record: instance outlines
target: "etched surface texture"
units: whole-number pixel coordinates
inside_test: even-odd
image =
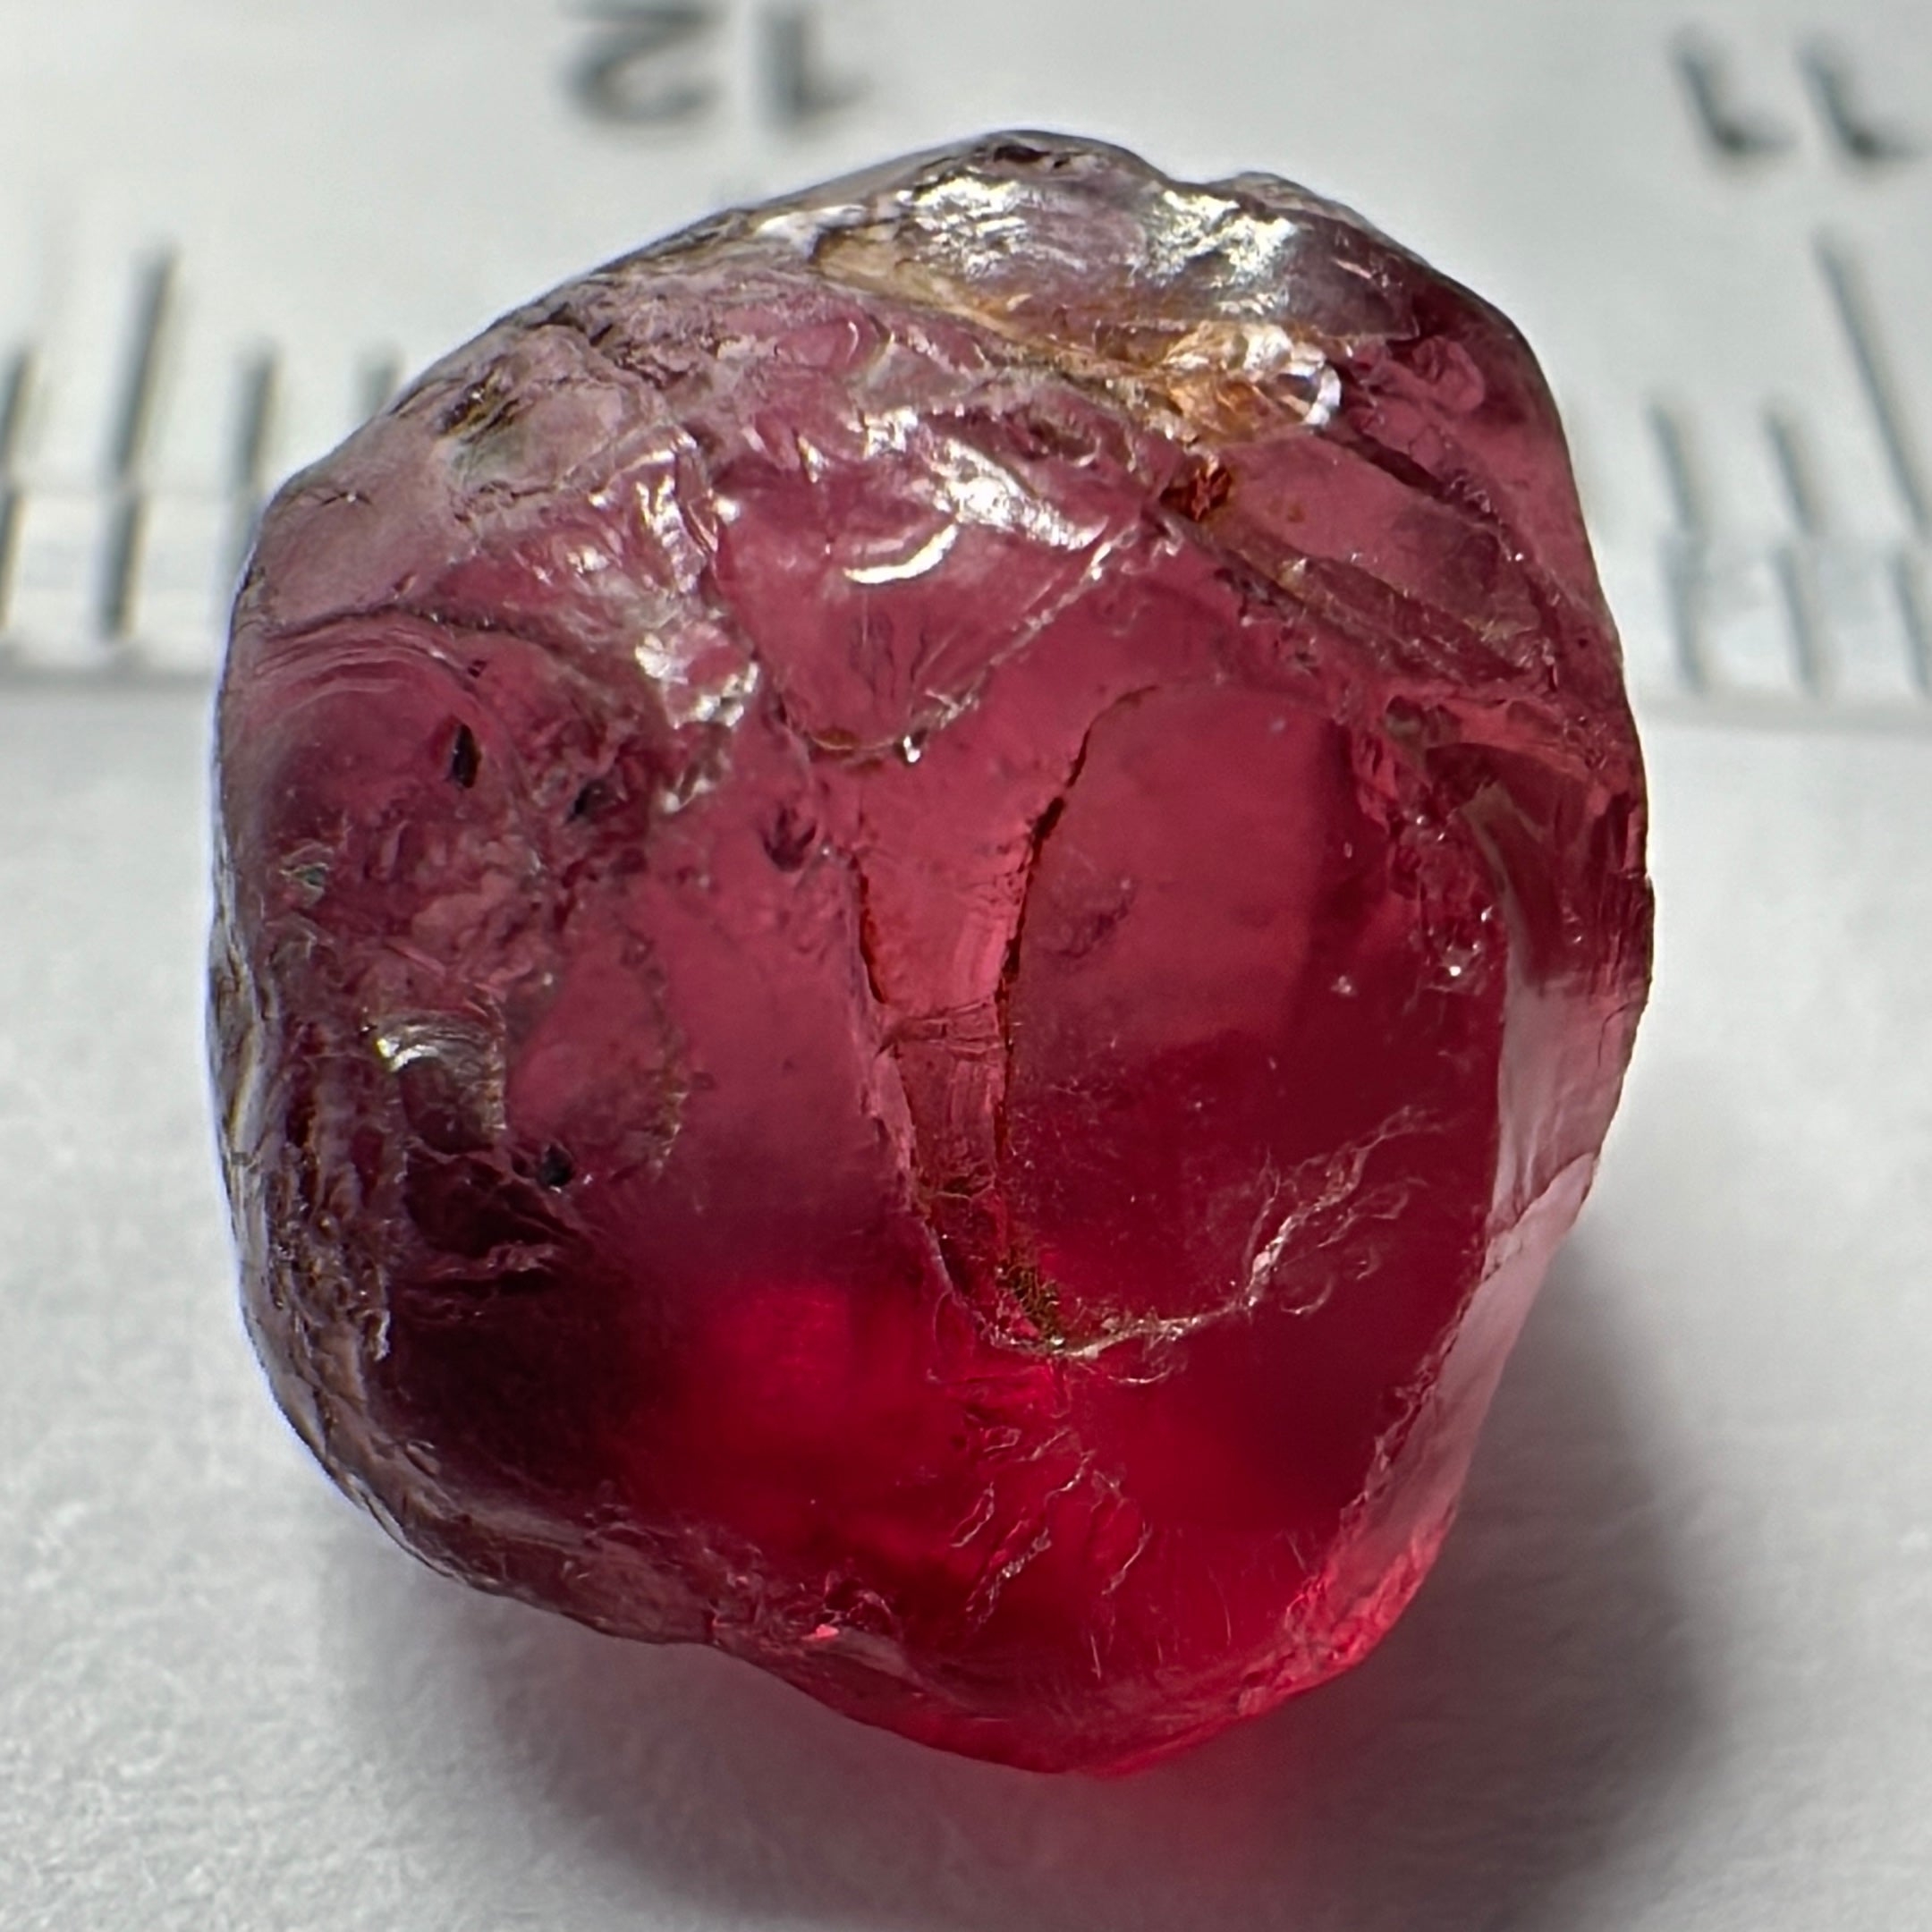
[[[1189,186],[1104,146],[1004,135],[702,225],[533,302],[446,360],[272,506],[238,607],[222,693],[213,1047],[250,1326],[285,1412],[338,1481],[433,1564],[625,1635],[716,1643],[862,1717],[949,1748],[1042,1768],[1131,1767],[1318,1682],[1360,1657],[1402,1609],[1447,1528],[1482,1411],[1549,1253],[1580,1206],[1617,1096],[1648,972],[1641,767],[1556,419],[1530,354],[1502,318],[1341,209],[1267,176]]]

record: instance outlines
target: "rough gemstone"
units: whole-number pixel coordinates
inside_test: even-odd
[[[1503,318],[1342,209],[1267,175],[1186,185],[1110,147],[1030,133],[990,139],[703,224],[530,303],[446,360],[273,504],[239,603],[221,697],[213,1047],[250,1326],[283,1408],[336,1480],[435,1566],[631,1637],[712,1642],[865,1719],[947,1748],[1039,1768],[1131,1767],[1267,1707],[1361,1658],[1418,1588],[1451,1519],[1481,1415],[1541,1271],[1587,1191],[1646,994],[1649,927],[1640,757],[1555,415],[1530,352]]]

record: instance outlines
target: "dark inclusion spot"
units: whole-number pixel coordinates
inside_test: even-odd
[[[402,1189],[403,1207],[423,1243],[433,1252],[476,1260],[510,1250],[527,1258],[530,1251],[547,1249],[560,1233],[553,1211],[527,1180],[501,1172],[490,1158],[476,1154],[441,1155],[424,1148],[411,1150],[405,1162]]]
[[[765,849],[773,864],[783,872],[797,871],[805,862],[817,841],[817,825],[789,806],[782,807],[760,836]]]
[[[1059,1285],[1029,1260],[1011,1257],[998,1267],[996,1277],[1000,1286],[1016,1301],[1024,1316],[1049,1347],[1063,1345],[1067,1336],[1061,1318]]]
[[[1040,849],[1060,822],[1066,808],[1066,797],[1063,792],[1051,800],[1041,812],[1034,825],[1031,836],[1031,860],[1037,862]]]
[[[575,795],[567,815],[571,820],[582,819],[595,815],[612,802],[614,795],[612,787],[603,779],[593,779],[585,784]]]
[[[537,1165],[536,1177],[540,1184],[548,1189],[561,1189],[569,1183],[575,1173],[574,1164],[568,1152],[559,1146],[550,1145],[546,1148]]]
[[[474,442],[518,420],[524,405],[498,370],[493,369],[481,379],[470,383],[445,408],[436,422],[437,434],[444,436],[459,436]]]
[[[448,763],[448,777],[460,787],[470,789],[476,784],[480,766],[480,749],[473,733],[467,724],[459,724],[453,742]]]
[[[1191,521],[1199,522],[1226,504],[1233,491],[1233,479],[1230,471],[1218,462],[1209,462],[1194,465],[1163,491],[1160,499],[1163,504]]]

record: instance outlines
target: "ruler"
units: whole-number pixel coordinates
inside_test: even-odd
[[[1293,0],[1195,0],[1182,25],[1159,0],[985,0],[965,11],[894,0],[342,0],[324,10],[261,0],[67,0],[56,10],[6,0],[0,95],[0,679],[207,680],[217,663],[227,601],[260,504],[283,474],[325,452],[413,369],[537,291],[715,208],[997,123],[1068,127],[1124,141],[1177,173],[1269,167],[1340,197],[1501,303],[1526,327],[1557,385],[1639,699],[1650,711],[1827,729],[1926,730],[1932,721],[1932,360],[1919,319],[1932,304],[1932,45],[1907,5],[1592,5],[1546,0],[1450,0],[1422,15],[1404,0],[1354,0],[1343,31],[1333,9]]]
[[[1922,1925],[1932,1885],[1932,1165],[1928,613],[1932,580],[1932,12],[1914,0],[0,0],[0,1922],[73,1932],[772,1925],[1421,1932],[1487,1925],[1630,1932]],[[716,1657],[618,1649],[416,1574],[293,1464],[236,1332],[200,1086],[208,691],[236,568],[264,497],[427,362],[524,298],[714,208],[997,125],[1086,131],[1198,179],[1266,166],[1345,200],[1509,310],[1558,392],[1646,728],[1661,911],[1657,990],[1598,1190],[1504,1383],[1462,1522],[1411,1617],[1351,1682],[1148,1781],[1105,1789],[1013,1780],[855,1732]]]

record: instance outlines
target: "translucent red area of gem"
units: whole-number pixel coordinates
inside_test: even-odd
[[[222,695],[213,1048],[250,1325],[284,1409],[337,1479],[436,1565],[629,1636],[714,1642],[860,1716],[945,1747],[1046,1769],[1141,1763],[1334,1674],[1374,1645],[1422,1578],[1451,1517],[1485,1403],[1548,1255],[1579,1206],[1614,1103],[1648,971],[1640,764],[1555,417],[1529,352],[1498,316],[1337,209],[1265,177],[1191,188],[1107,148],[1009,136],[708,225],[533,303],[441,365],[273,506],[240,605]]]

